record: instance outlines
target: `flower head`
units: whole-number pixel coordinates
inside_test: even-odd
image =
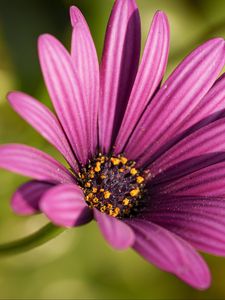
[[[199,47],[186,57],[164,83],[160,86],[167,63],[169,44],[169,28],[167,18],[163,12],[157,12],[153,19],[140,63],[140,23],[138,10],[134,0],[116,0],[107,27],[104,47],[100,68],[94,44],[85,19],[77,8],[72,7],[70,11],[73,30],[71,52],[69,53],[60,42],[47,33],[39,38],[38,45],[40,63],[47,88],[55,110],[55,114],[35,99],[21,92],[12,92],[7,96],[13,108],[45,138],[59,150],[67,161],[69,168],[65,167],[50,156],[36,149],[23,145],[13,144],[0,146],[0,167],[35,179],[22,185],[12,197],[12,207],[16,213],[26,215],[42,212],[55,224],[67,227],[72,227],[84,224],[95,218],[104,237],[114,248],[121,249],[132,247],[147,260],[162,269],[171,272],[194,287],[202,289],[210,285],[210,276],[207,266],[195,249],[219,255],[225,255],[225,191],[224,187],[225,177],[225,76],[217,79],[224,65],[224,40],[220,38],[212,39]]]

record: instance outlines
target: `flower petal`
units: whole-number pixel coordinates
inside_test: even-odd
[[[10,144],[6,145],[0,145],[0,168],[6,169],[10,171],[42,181],[45,181],[53,183],[57,183],[74,182],[75,180],[73,176],[68,172],[66,168],[49,155],[39,150],[25,145],[15,144]]]
[[[224,219],[225,215],[225,197],[219,197],[175,196],[171,195],[172,196],[165,196],[160,199],[155,199],[145,214],[145,218],[166,228],[181,236],[183,238],[187,240],[196,248],[205,252],[223,256],[225,255],[225,223]]]
[[[97,119],[99,99],[99,66],[98,59],[94,43],[90,32],[87,24],[84,18],[78,8],[72,6],[70,10],[71,22],[73,27],[72,42],[72,46],[71,50],[72,60],[75,69],[82,85],[83,93],[86,97],[86,102],[88,113],[90,117],[89,123],[91,135],[91,146],[92,152],[94,155],[96,150],[97,144]]]
[[[113,247],[119,250],[123,250],[133,245],[135,237],[133,232],[131,228],[126,224],[124,222],[117,219],[106,214],[102,213],[96,209],[95,208],[94,212],[96,220],[103,235],[109,244]]]
[[[185,118],[179,128],[179,132],[184,132],[183,135],[185,135],[188,133],[192,132],[197,129],[216,120],[222,116],[224,116],[225,102],[225,74],[223,74],[215,83],[206,95],[199,103],[193,111],[188,115],[186,119]],[[186,134],[186,130],[187,128],[187,132]]]
[[[101,66],[100,70],[101,86],[101,95],[99,111],[100,145],[104,153],[108,153],[114,141],[123,117],[131,90],[136,74],[138,66],[140,50],[140,22],[138,10],[134,0],[117,0],[114,5],[109,21],[106,34]]]
[[[15,111],[33,127],[45,138],[62,153],[72,168],[77,171],[78,169],[74,155],[71,150],[70,146],[60,124],[54,114],[45,106],[41,103],[30,96],[24,93],[20,92],[12,92],[8,94],[8,99],[11,105]]]
[[[88,121],[89,123],[82,87],[80,81],[76,74],[69,54],[59,41],[50,35],[47,34],[40,36],[38,45],[39,47],[39,57],[45,82],[47,87],[55,109],[63,128],[76,155],[79,162],[85,164],[87,161],[89,153],[89,138]]]
[[[126,111],[116,142],[115,152],[120,153],[122,152],[129,137],[150,100],[153,94],[159,85],[163,77],[167,63],[169,48],[169,24],[166,16],[163,12],[159,11],[154,16],[148,36],[141,63],[139,67],[132,91],[130,97]]]
[[[217,197],[221,197],[225,196],[225,153],[222,153],[221,156],[223,161],[219,161],[221,155],[216,155],[214,159],[219,160],[213,164],[201,169],[171,182],[170,181],[166,182],[154,187],[154,193],[167,194],[188,196],[195,195],[193,196]]]
[[[80,187],[75,184],[65,184],[63,185],[59,185],[53,188],[46,193],[41,200],[40,205],[41,210],[54,224],[65,227],[72,227],[82,225],[88,222],[92,219],[92,211],[87,205],[84,199],[83,192]]]
[[[196,107],[182,122],[177,129],[177,134],[167,142],[160,147],[146,164],[146,168],[150,168],[152,171],[152,166],[161,162],[162,156],[167,156],[168,150],[172,153],[174,145],[175,145],[193,133],[205,126],[216,121],[221,118],[225,118],[225,74],[220,77],[206,95],[199,103]]]
[[[14,212],[19,215],[32,215],[39,212],[40,211],[39,207],[39,203],[41,198],[49,189],[53,187],[53,185],[49,183],[45,182],[34,181],[30,181],[20,186],[14,194],[11,201],[11,206]]]
[[[146,259],[158,267],[166,271],[173,273],[187,283],[196,288],[201,289],[205,289],[209,287],[211,279],[207,265],[199,254],[184,240],[163,228],[155,224],[142,220],[136,220],[130,223],[136,234],[136,241],[133,248]]]
[[[222,118],[196,131],[179,142],[177,144],[162,155],[150,166],[151,173],[153,177],[157,176],[154,181],[158,183],[164,180],[173,179],[177,177],[181,177],[181,171],[179,167],[178,169],[178,164],[185,160],[189,160],[189,166],[186,171],[191,170],[190,165],[191,158],[198,157],[205,154],[205,158],[207,158],[206,154],[210,153],[221,152],[225,152],[225,139],[224,135],[225,129],[225,118]],[[195,159],[195,170],[197,170],[197,162]],[[202,163],[198,165],[202,167]]]
[[[199,102],[208,91],[216,79],[224,64],[224,40],[218,38],[209,41],[196,49],[180,64],[164,84],[152,101],[148,108],[147,108],[133,134],[125,150],[130,159],[138,160],[139,166],[143,166],[147,162],[152,161],[155,152],[172,137],[178,133],[177,128],[185,117],[196,107]]]

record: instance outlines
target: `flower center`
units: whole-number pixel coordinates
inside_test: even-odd
[[[139,211],[141,202],[142,202],[144,194],[145,180],[144,174],[135,168],[135,162],[127,159],[124,155],[113,156],[107,156],[100,154],[95,158],[93,159],[79,172],[79,180],[85,195],[85,199],[88,205],[114,217],[123,218],[131,217]]]

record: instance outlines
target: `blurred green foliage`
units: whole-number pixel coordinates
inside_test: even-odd
[[[0,299],[85,299],[89,298],[104,299],[225,299],[224,279],[225,275],[225,259],[205,256],[210,266],[213,276],[213,285],[208,291],[200,292],[189,287],[171,275],[163,272],[150,265],[131,250],[123,252],[116,252],[109,247],[99,233],[96,224],[93,222],[86,226],[67,231],[50,242],[36,249],[21,255],[0,259]],[[54,34],[69,47],[71,30],[69,21],[68,10],[70,5],[75,4],[81,9],[88,22],[95,41],[100,58],[107,21],[113,1],[109,0],[16,0],[12,1],[0,0],[0,143],[13,142],[25,143],[39,148],[61,159],[54,149],[49,145],[31,128],[14,113],[7,103],[5,96],[7,91],[16,89],[26,91],[50,106],[50,102],[42,80],[37,58],[36,43],[39,35],[46,32]],[[171,29],[171,49],[167,75],[189,51],[209,38],[217,36],[225,36],[225,0],[137,0],[139,7],[142,21],[143,45],[148,31],[152,16],[157,9],[165,10],[169,18]],[[16,216],[11,212],[9,204],[11,195],[18,185],[26,179],[5,171],[0,171],[0,242],[6,242],[26,235],[33,232],[48,222],[43,216],[37,216],[26,218]]]

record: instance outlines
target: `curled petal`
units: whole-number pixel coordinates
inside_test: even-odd
[[[84,199],[83,193],[80,187],[75,184],[67,184],[63,185],[59,185],[53,188],[46,193],[41,200],[40,204],[40,208],[43,213],[55,224],[59,226],[68,227],[80,226],[88,222],[92,219],[92,211],[87,205]]]
[[[113,247],[119,250],[123,250],[133,245],[135,237],[133,232],[131,228],[126,224],[124,222],[117,219],[106,214],[102,213],[96,209],[95,208],[94,215],[95,213],[95,218],[103,235],[109,244]]]
[[[31,215],[40,212],[39,206],[40,200],[45,193],[51,188],[53,187],[53,185],[49,183],[45,182],[34,181],[30,181],[20,186],[14,194],[11,201],[11,206],[13,210],[16,214],[23,215]]]

